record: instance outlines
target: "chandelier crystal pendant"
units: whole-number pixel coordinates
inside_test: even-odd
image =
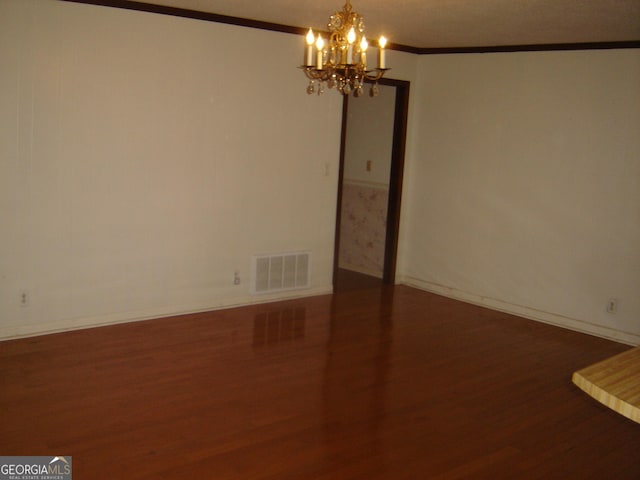
[[[363,85],[366,80],[376,82],[371,86],[370,96],[376,96],[378,92],[377,81],[389,70],[386,66],[385,49],[387,41],[385,37],[381,36],[378,42],[378,49],[377,68],[368,70],[367,60],[367,50],[369,45],[364,32],[364,20],[362,16],[353,11],[349,0],[346,0],[343,10],[337,12],[330,16],[328,24],[328,39],[324,39],[321,33],[316,36],[310,28],[306,36],[305,62],[302,68],[309,80],[307,88],[307,94],[323,94],[325,83],[328,88],[336,88],[341,94],[348,95],[353,92],[354,96],[358,97],[363,94]]]

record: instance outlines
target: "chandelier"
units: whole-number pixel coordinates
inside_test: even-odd
[[[370,91],[370,96],[376,96],[378,92],[377,81],[387,72],[385,54],[386,38],[382,35],[378,42],[378,49],[377,68],[368,70],[367,59],[368,43],[364,33],[364,20],[362,16],[353,11],[349,0],[346,0],[343,10],[337,12],[330,16],[328,24],[328,37],[326,41],[320,32],[316,37],[310,28],[306,36],[305,64],[301,67],[309,80],[307,94],[323,94],[325,85],[329,88],[335,88],[344,95],[348,95],[352,92],[357,98],[363,94],[363,85],[366,80],[374,82]]]

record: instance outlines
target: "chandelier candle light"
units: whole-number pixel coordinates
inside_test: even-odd
[[[310,28],[306,36],[305,64],[301,67],[310,81],[307,90],[307,94],[323,93],[325,84],[330,88],[335,88],[344,95],[348,95],[352,92],[357,98],[363,94],[363,85],[366,80],[375,82],[371,88],[370,95],[375,97],[378,93],[377,81],[387,72],[386,64],[385,49],[388,40],[382,35],[378,42],[378,67],[367,71],[367,56],[368,42],[364,33],[364,20],[362,16],[353,11],[349,0],[346,0],[343,10],[337,12],[330,16],[328,24],[328,38],[326,43],[321,33],[316,36]]]

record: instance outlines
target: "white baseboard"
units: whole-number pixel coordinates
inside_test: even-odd
[[[499,300],[473,294],[408,276],[402,276],[397,279],[397,283],[413,287],[439,295],[468,303],[485,307],[502,312],[580,332],[604,338],[633,346],[640,345],[640,335],[622,331],[572,318],[524,306],[513,304]]]
[[[263,296],[244,296],[225,299],[215,304],[179,309],[159,309],[140,312],[134,312],[68,320],[42,324],[4,326],[0,334],[0,341],[117,324],[143,321],[172,316],[231,308],[327,294],[331,294],[333,290],[330,286]],[[640,345],[640,335],[622,331],[572,318],[465,292],[452,288],[408,276],[398,276],[395,283],[409,286],[454,299],[529,319],[612,340],[634,346]]]
[[[261,304],[333,293],[333,288],[329,286],[280,293],[269,295],[249,295],[224,299],[214,304],[207,305],[191,306],[183,308],[153,309],[145,311],[121,313],[85,318],[72,319],[54,322],[26,325],[11,325],[3,328],[0,332],[0,341],[29,337],[104,326],[150,320],[188,314],[205,312],[237,307]]]

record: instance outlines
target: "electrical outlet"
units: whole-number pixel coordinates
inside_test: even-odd
[[[19,299],[20,305],[21,307],[25,307],[29,305],[29,295],[27,291],[22,291],[21,293],[20,291]]]
[[[240,274],[236,271],[234,274],[234,285],[239,285],[241,282],[239,275]]]
[[[617,312],[618,306],[618,299],[614,298],[610,298],[607,303],[606,307],[606,311],[609,313],[613,314]]]

